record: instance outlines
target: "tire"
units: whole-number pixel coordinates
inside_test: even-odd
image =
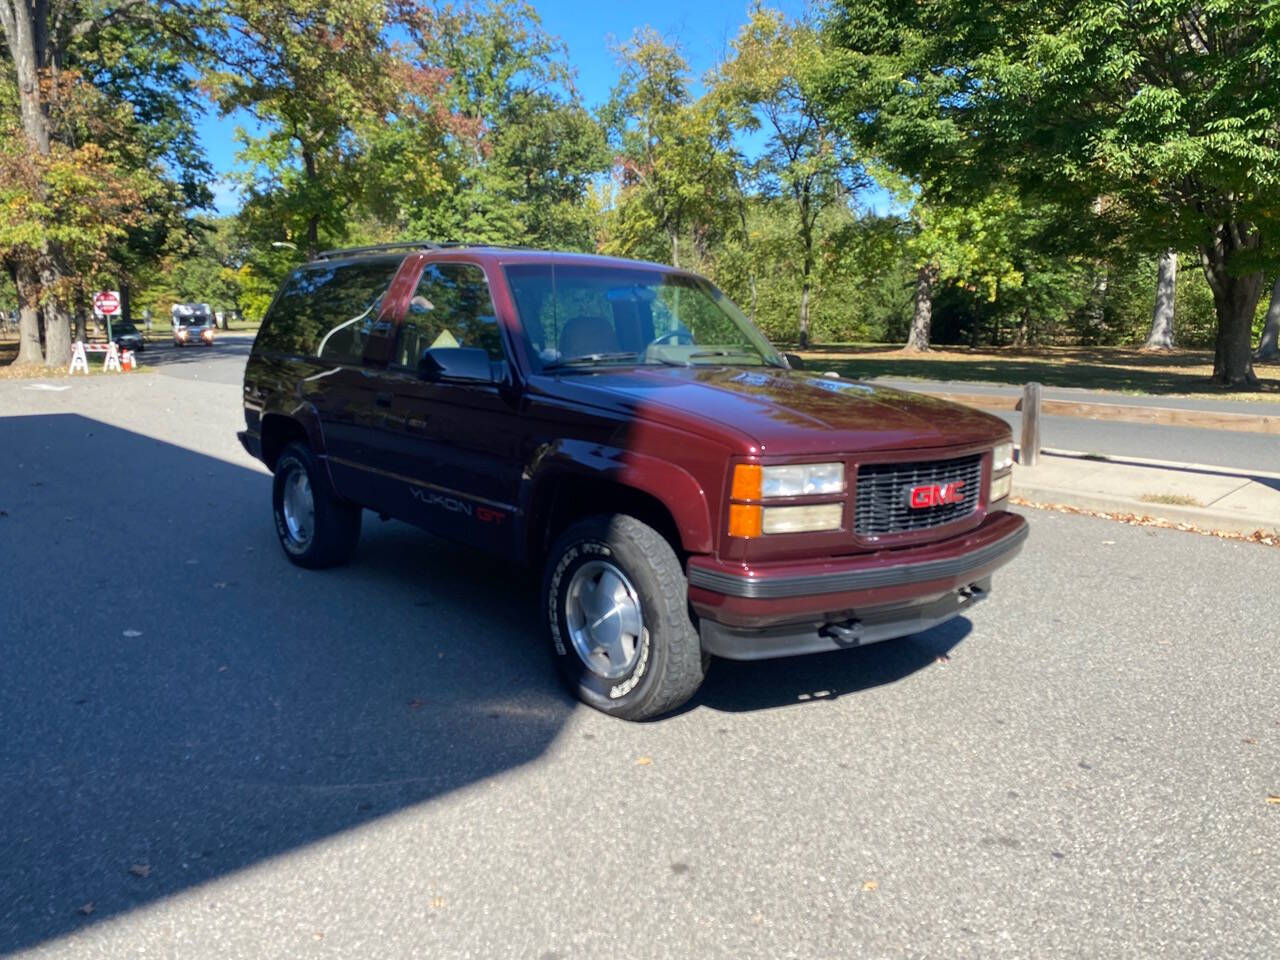
[[[605,713],[630,720],[647,720],[671,711],[690,699],[704,680],[705,668],[700,639],[688,610],[687,583],[681,563],[666,539],[653,528],[628,515],[592,516],[570,526],[552,546],[543,576],[542,599],[550,651],[565,684],[581,701]],[[589,656],[581,650],[594,646]]]
[[[276,462],[272,499],[275,528],[285,555],[296,565],[313,569],[332,567],[346,563],[351,559],[360,536],[362,511],[360,506],[337,496],[330,485],[327,473],[308,446],[295,441],[286,446]]]

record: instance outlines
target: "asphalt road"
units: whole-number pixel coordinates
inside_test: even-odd
[[[864,650],[761,664],[715,663],[703,691],[685,712],[650,724],[624,724],[578,706],[558,688],[539,641],[533,579],[478,555],[371,516],[354,565],[318,574],[291,568],[273,539],[266,474],[238,449],[237,357],[212,355],[148,376],[62,381],[63,391],[0,381],[0,596],[0,953],[87,957],[927,957],[1271,957],[1280,938],[1280,807],[1265,800],[1280,789],[1280,550],[1059,514],[1033,513],[1029,546],[970,619]]]

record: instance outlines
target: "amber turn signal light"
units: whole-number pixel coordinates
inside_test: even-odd
[[[763,508],[759,506],[732,504],[729,509],[728,532],[730,536],[744,538],[758,537],[762,534],[763,520]]]
[[[763,485],[763,468],[757,464],[739,464],[734,467],[731,497],[738,500],[753,500],[761,498]]]

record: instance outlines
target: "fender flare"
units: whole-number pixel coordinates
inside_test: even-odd
[[[541,446],[524,468],[521,487],[521,515],[531,527],[527,532],[531,535],[543,516],[557,477],[596,478],[644,493],[665,507],[672,518],[683,549],[690,553],[712,553],[713,533],[705,492],[698,480],[682,468],[666,460],[644,454],[584,441],[561,440]]]

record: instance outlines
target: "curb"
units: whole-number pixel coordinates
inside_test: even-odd
[[[1132,514],[1166,520],[1172,523],[1181,523],[1212,530],[1221,530],[1248,535],[1260,531],[1267,535],[1280,535],[1280,522],[1259,521],[1224,511],[1143,501],[1097,493],[1084,493],[1074,490],[1048,487],[1018,482],[1016,468],[1012,490],[1013,495],[1035,503],[1061,504],[1099,512]]]

